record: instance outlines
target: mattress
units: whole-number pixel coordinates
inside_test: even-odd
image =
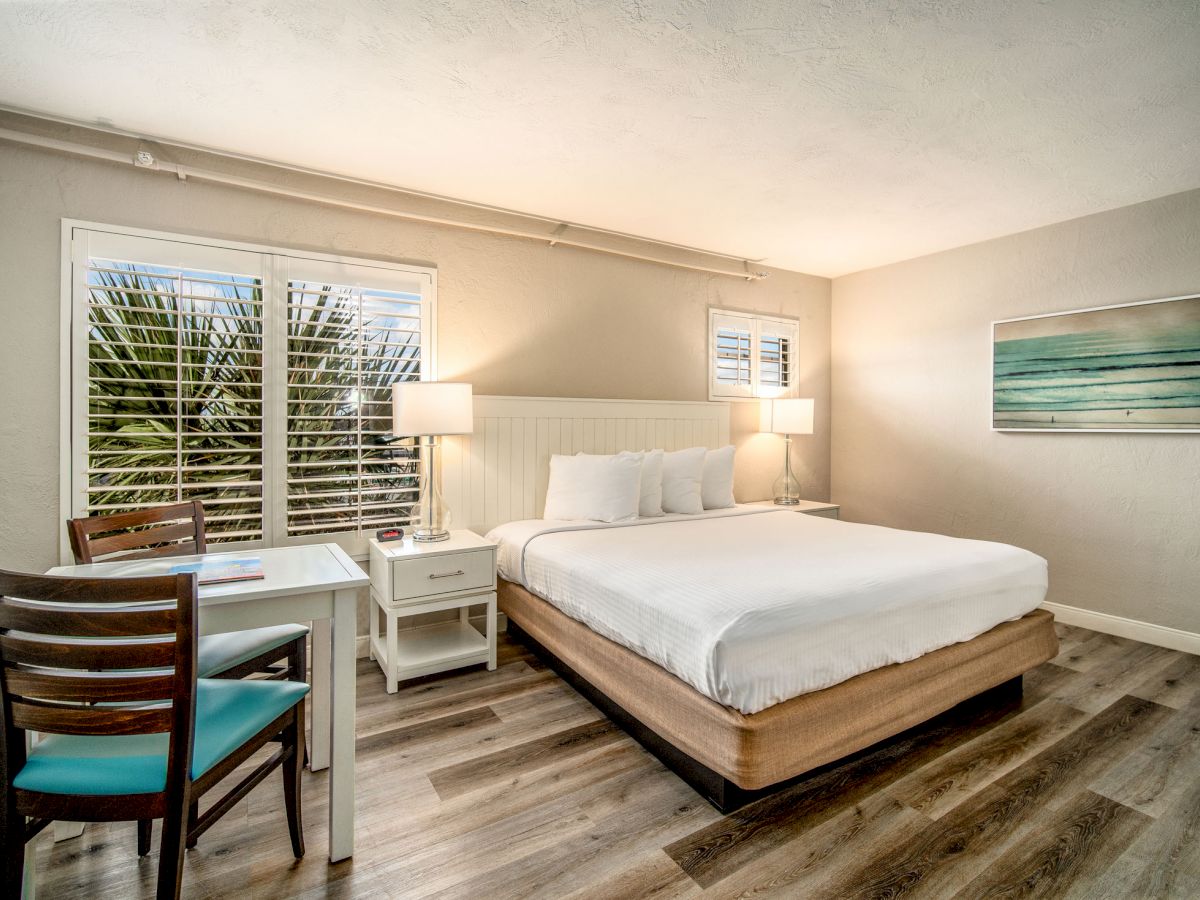
[[[939,648],[965,641],[1038,608],[1046,593],[1046,561],[1025,550],[1003,544],[857,524],[759,507],[737,507],[693,516],[671,516],[614,524],[529,520],[501,525],[488,535],[499,544],[498,563],[502,578],[521,584],[575,620],[658,665],[718,703],[748,715],[887,665],[909,661]]]

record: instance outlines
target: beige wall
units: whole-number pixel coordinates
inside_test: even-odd
[[[1011,542],[1045,555],[1051,562],[1052,601],[1200,632],[1200,437],[1185,435],[1006,434],[989,432],[989,323],[994,319],[1192,292],[1200,288],[1200,192],[1193,192],[838,279],[834,284],[834,495],[849,519]],[[801,390],[818,399],[817,435],[797,440],[798,470],[808,496],[827,499],[830,485],[830,281],[782,271],[755,283],[543,243],[414,223],[152,174],[0,143],[0,294],[9,325],[0,335],[5,398],[0,419],[0,565],[34,570],[54,563],[61,520],[58,507],[60,219],[75,218],[432,265],[439,269],[440,377],[472,380],[480,393],[697,400],[706,399],[706,307],[721,306],[794,316],[801,320]],[[757,406],[733,404],[733,433],[739,449],[738,498],[766,497],[779,468],[779,439],[756,433]]]
[[[997,319],[1200,292],[1200,190],[836,279],[834,283],[833,362],[833,497],[851,520],[1014,543],[1050,560],[1051,601],[1200,633],[1200,434],[1031,434],[990,432],[990,323]]]
[[[0,422],[4,456],[0,472],[0,565],[33,570],[55,564],[59,537],[59,459],[60,219],[72,218],[437,266],[439,281],[439,377],[473,381],[477,393],[682,400],[707,400],[706,307],[713,305],[799,317],[801,325],[800,370],[802,391],[818,400],[817,435],[797,441],[799,470],[809,496],[827,499],[829,486],[828,428],[830,281],[780,270],[757,283],[560,246],[410,222],[173,178],[8,144],[0,144],[0,290],[7,325],[0,334],[5,391]],[[734,404],[732,426],[739,449],[736,491],[742,500],[766,497],[780,466],[781,443],[776,436],[756,434],[756,404]]]

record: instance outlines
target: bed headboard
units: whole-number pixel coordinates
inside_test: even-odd
[[[730,412],[728,403],[475,396],[473,435],[443,438],[442,491],[453,516],[451,527],[470,529],[482,534],[502,522],[540,517],[544,506],[551,454],[601,453],[658,448],[673,450],[694,446],[717,447],[728,444]]]

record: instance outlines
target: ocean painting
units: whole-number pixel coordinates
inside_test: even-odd
[[[998,430],[1139,431],[1200,431],[1200,299],[1199,295],[999,322],[993,325],[993,427]]]

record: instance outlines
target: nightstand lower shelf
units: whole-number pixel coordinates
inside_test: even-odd
[[[465,620],[454,621],[396,630],[396,678],[403,679],[434,673],[457,667],[490,661],[490,650],[487,638]],[[371,649],[376,659],[390,660],[385,635],[371,635]]]
[[[432,597],[413,602],[395,604],[381,602],[373,590],[370,597],[369,635],[369,656],[380,663],[385,675],[387,693],[395,693],[400,681],[479,663],[486,664],[490,671],[496,668],[496,593],[457,592],[447,597]],[[412,627],[400,628],[398,619],[455,609],[458,615],[456,620]],[[481,634],[469,621],[471,606],[485,606],[486,634]]]

